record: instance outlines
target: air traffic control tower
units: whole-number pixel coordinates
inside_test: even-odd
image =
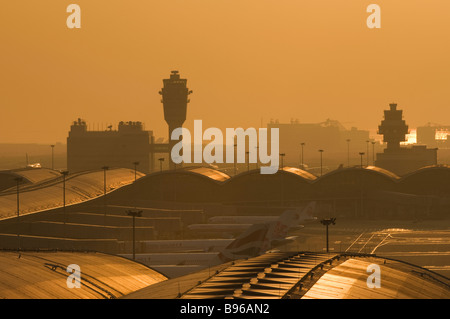
[[[397,104],[392,103],[389,110],[384,110],[384,118],[378,128],[378,134],[383,134],[383,141],[387,143],[387,147],[385,148],[383,153],[377,153],[376,157],[375,166],[383,168],[401,176],[423,167],[437,164],[437,148],[430,149],[423,145],[416,144],[407,146],[401,146],[401,142],[406,141],[406,134],[408,134],[408,127],[403,119],[403,111],[397,109]]]
[[[171,135],[173,130],[182,126],[186,119],[187,109],[187,105],[189,102],[188,96],[192,93],[187,87],[187,79],[181,79],[177,71],[172,71],[169,79],[163,79],[163,88],[159,92],[162,96],[161,102],[163,103],[164,113],[164,117],[169,127],[169,165],[170,169],[174,169],[175,165],[171,158],[170,153],[173,147],[178,141],[171,141]]]
[[[406,141],[406,134],[408,134],[408,127],[402,117],[403,110],[397,110],[397,104],[391,103],[390,106],[390,110],[384,110],[384,119],[379,126],[379,130],[378,134],[383,134],[383,141],[387,143],[387,149],[392,150],[398,150],[400,147],[400,142]]]

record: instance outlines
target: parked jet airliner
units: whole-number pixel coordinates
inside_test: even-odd
[[[262,254],[278,245],[283,244],[293,239],[293,237],[285,238],[290,229],[298,227],[300,223],[315,220],[313,215],[315,207],[315,202],[310,202],[303,210],[295,209],[284,211],[277,221],[257,224],[252,225],[235,239],[230,242],[224,249],[219,252],[193,253],[148,253],[136,254],[136,260],[158,270],[158,267],[167,268],[167,265],[177,266],[192,265],[202,265],[204,268],[224,263],[229,261],[253,257]],[[122,256],[128,258],[132,258],[132,254],[123,254]]]

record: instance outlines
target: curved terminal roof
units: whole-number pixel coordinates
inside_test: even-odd
[[[336,175],[341,175],[346,174],[344,175],[355,174],[363,174],[370,175],[372,174],[384,178],[393,182],[398,181],[400,177],[393,173],[389,171],[379,167],[372,166],[368,166],[362,168],[358,167],[342,168],[334,170],[325,174],[317,179],[316,182],[324,182],[328,180]]]
[[[50,252],[22,252],[19,259],[17,252],[0,251],[0,298],[15,299],[105,299],[118,298],[153,284],[166,280],[165,276],[143,265],[124,258],[111,255],[96,253]],[[73,264],[79,265],[81,274],[81,289],[68,288],[67,283],[68,276],[67,267]]]
[[[417,174],[421,174],[430,171],[450,171],[450,165],[442,164],[438,164],[440,165],[431,165],[420,168],[403,176],[403,178]]]
[[[381,190],[386,191],[402,191],[399,187],[399,177],[392,173],[380,168],[372,166],[361,168],[362,167],[341,168],[330,172],[320,177],[312,183],[313,193],[320,196],[335,196],[350,197],[362,191],[367,193]]]
[[[28,168],[24,169],[14,170],[11,172],[13,173],[24,178],[28,180],[32,183],[36,183],[51,179],[53,179],[61,176],[60,172],[58,171],[45,168]]]
[[[418,299],[427,298],[450,298],[450,280],[429,270],[399,261],[371,255],[357,254],[334,254],[299,252],[279,252],[266,254],[245,260],[240,260],[211,269],[165,281],[133,293],[123,298],[152,298],[159,299],[163,298],[200,299],[224,298],[229,299],[291,299],[308,298],[327,299],[331,298],[352,299],[363,299],[382,298],[387,299],[410,298]],[[367,283],[368,274],[367,267],[373,264],[379,265],[381,270],[381,288],[368,288]],[[189,283],[189,286],[176,286],[177,282]]]
[[[156,172],[145,176],[129,187],[124,188],[114,194],[115,200],[128,199],[131,195],[135,198],[147,201],[149,200],[168,201],[201,202],[215,200],[217,196],[217,192],[222,182],[228,180],[229,176],[221,172],[211,168],[205,167],[185,167],[174,170],[167,170],[160,172]]]
[[[450,298],[450,281],[437,277],[421,268],[389,260],[385,261],[380,258],[352,258],[326,272],[303,296],[302,299],[446,299]],[[369,288],[367,283],[368,277],[372,272],[368,272],[368,267],[375,264],[380,267],[380,287]]]
[[[34,184],[54,179],[60,177],[61,175],[59,171],[49,169],[45,168],[22,168],[24,169],[19,169],[0,171],[0,190],[4,190],[11,187],[15,186],[16,184],[15,178],[20,177],[24,179],[22,183]]]
[[[316,176],[306,171],[293,167],[285,167],[281,170],[277,171],[277,173],[273,174],[267,174],[265,175],[260,173],[260,169],[254,169],[237,174],[239,175],[234,176],[229,179],[230,182],[233,181],[239,180],[246,177],[250,175],[259,176],[259,175],[266,176],[276,175],[280,173],[284,173],[289,176],[298,177],[302,180],[309,182],[312,181],[316,180],[317,178]]]
[[[389,177],[393,180],[399,180],[400,178],[399,176],[392,172],[382,168],[374,166],[368,166],[364,169],[377,172],[382,175]]]
[[[310,198],[332,194],[339,196],[349,196],[363,185],[365,191],[370,192],[379,191],[426,195],[450,194],[450,189],[446,186],[450,177],[450,166],[435,166],[422,168],[402,178],[384,169],[372,166],[362,168],[358,167],[337,169],[320,177],[315,176],[306,171],[291,167],[286,167],[275,175],[261,175],[259,170],[251,170],[232,177],[218,170],[208,167],[188,167],[175,170],[154,173],[142,178],[132,187],[124,187],[122,192],[115,192],[115,198],[134,196],[143,200],[151,200],[193,202],[246,202],[292,200]],[[20,186],[20,213],[25,214],[62,206],[62,177],[48,178],[59,172],[46,169],[26,169],[19,172],[32,181]],[[78,203],[103,195],[103,170],[73,174],[67,177],[66,200],[67,205]],[[134,182],[134,170],[121,168],[107,170],[107,187],[109,191]],[[10,185],[9,189],[0,192],[0,219],[16,216],[16,189]],[[8,177],[15,176],[18,172],[9,173]],[[138,178],[145,175],[138,172]],[[13,177],[9,182],[15,184]]]
[[[426,166],[414,171],[407,174],[402,177],[402,181],[407,181],[411,179],[417,178],[421,178],[424,176],[431,176],[435,177],[435,176],[439,177],[440,176],[443,178],[450,176],[450,166],[448,165],[432,165],[430,166]]]
[[[318,263],[324,262],[334,256],[323,254],[304,254],[282,253],[269,253],[243,261],[239,261],[225,269],[206,281],[195,287],[181,296],[182,299],[230,298],[237,299],[279,299],[290,291],[298,283],[299,279],[306,275],[314,269]]]
[[[283,170],[284,172],[288,172],[299,176],[306,180],[310,180],[312,181],[317,179],[318,178],[314,175],[308,172],[307,171],[292,167],[284,167]]]
[[[221,189],[217,192],[218,196],[218,201],[227,202],[244,202],[271,201],[278,201],[282,198],[287,199],[296,199],[307,196],[311,196],[312,184],[317,178],[308,172],[292,167],[284,167],[284,169],[280,170],[273,174],[261,174],[260,169],[255,169],[240,173],[220,185]]]
[[[150,174],[129,188],[124,188],[122,192],[114,194],[118,197],[121,193],[125,198],[132,195],[143,200],[174,201],[181,202],[233,202],[288,201],[301,199],[330,197],[349,198],[355,195],[356,191],[363,190],[366,194],[378,192],[391,192],[395,193],[420,195],[437,194],[450,195],[450,188],[445,186],[450,175],[450,169],[446,167],[425,168],[402,178],[391,172],[375,166],[362,167],[340,168],[318,177],[306,171],[292,167],[286,167],[275,174],[261,174],[259,169],[246,171],[231,177],[218,170],[208,167],[189,167]]]
[[[19,198],[20,212],[21,215],[63,206],[63,182],[62,177],[49,182],[33,185],[22,185],[20,188]],[[99,171],[85,172],[67,176],[65,184],[66,205],[71,205],[95,198],[104,194],[104,170]],[[122,168],[117,169],[109,169],[106,173],[107,192],[131,183],[135,180],[134,170]],[[17,199],[16,188],[0,193],[0,219],[17,216]],[[141,178],[144,174],[138,173],[137,177]]]
[[[220,171],[211,168],[205,167],[193,167],[189,168],[190,167],[182,169],[185,171],[195,173],[219,182],[222,182],[227,180],[231,177],[230,176]]]
[[[448,186],[448,182],[450,179],[450,166],[446,165],[434,165],[432,166],[427,166],[419,169],[406,175],[401,179],[400,183],[405,190],[412,193],[417,194],[426,195],[424,194],[435,195],[450,195],[450,189]]]

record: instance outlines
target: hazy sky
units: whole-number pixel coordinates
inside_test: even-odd
[[[49,0],[43,1],[22,0],[18,1],[2,1],[0,13],[0,142],[35,142],[44,143],[65,142],[71,122],[80,117],[93,126],[115,124],[122,120],[141,121],[158,136],[168,137],[158,92],[171,70],[178,70],[193,91],[185,126],[191,129],[194,119],[203,119],[203,127],[257,127],[271,119],[288,122],[293,118],[305,123],[320,122],[329,118],[339,120],[346,127],[354,126],[375,131],[390,102],[398,103],[410,128],[432,122],[450,125],[450,0],[218,0]],[[81,29],[68,29],[66,7],[71,3],[79,4],[82,11]],[[381,6],[381,29],[368,29],[366,8],[372,2]]]

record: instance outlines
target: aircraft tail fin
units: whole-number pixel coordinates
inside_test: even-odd
[[[268,228],[268,224],[254,224],[241,234],[232,242],[221,252],[219,254],[219,258],[224,261],[228,261],[256,256],[262,253],[262,249],[264,241],[267,235]]]
[[[287,210],[282,213],[278,221],[258,224],[254,224],[227,246],[223,251],[219,253],[219,257],[223,262],[227,261],[252,257],[257,256],[271,249],[274,242],[282,242],[285,238],[290,228],[298,226],[302,222],[313,218],[313,215],[315,207],[315,202],[310,202],[302,210],[297,209]]]
[[[296,208],[287,210],[282,213],[278,221],[270,223],[265,242],[261,250],[267,251],[271,249],[278,244],[286,242],[285,239],[287,235],[289,230],[293,228],[299,228],[301,227],[300,223],[311,220],[315,219],[314,215],[315,210],[316,202],[313,201],[308,203],[305,207],[301,208]]]

